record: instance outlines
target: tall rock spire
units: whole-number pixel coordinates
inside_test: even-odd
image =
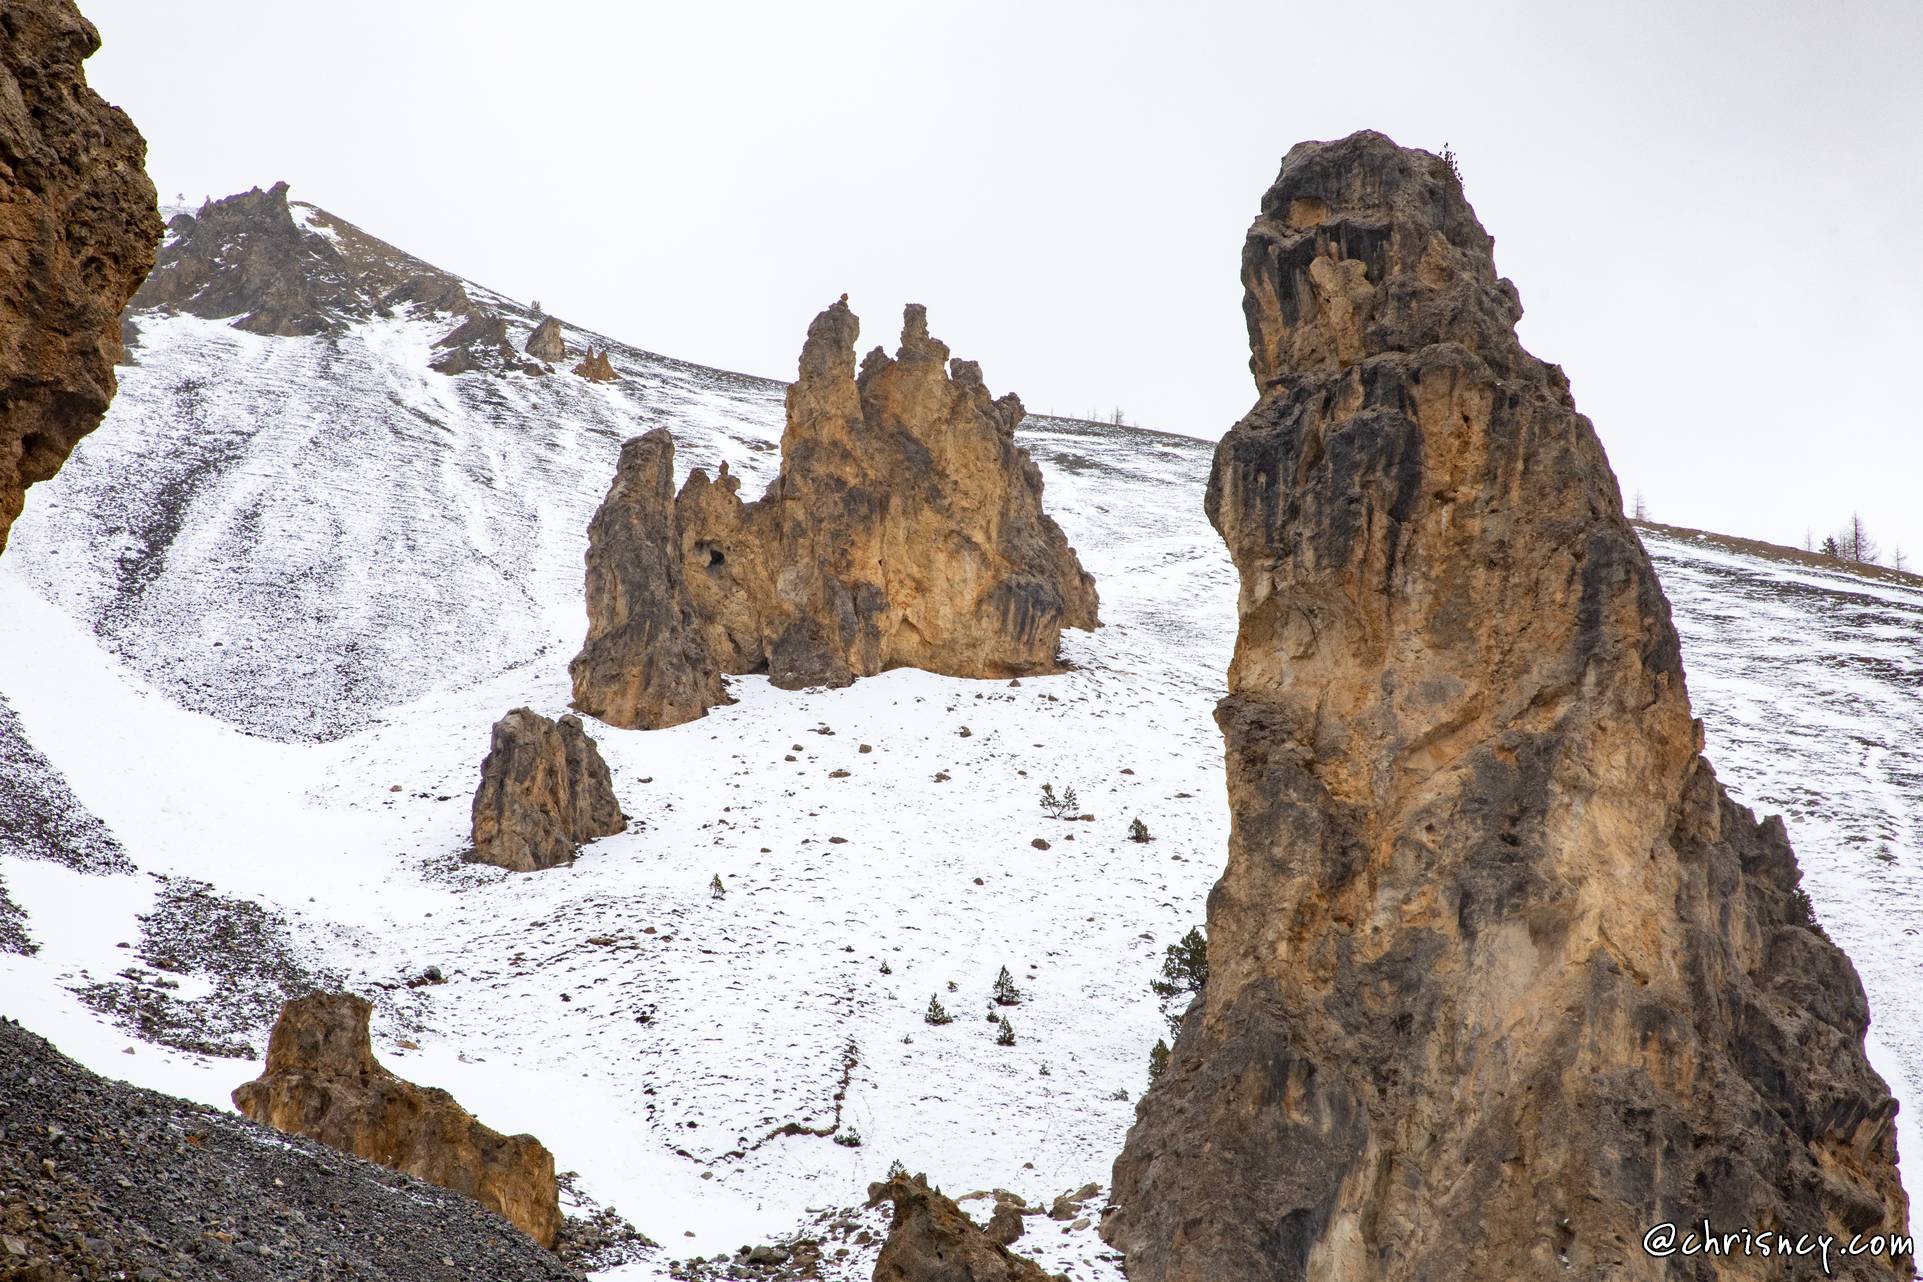
[[[1869,1010],[1851,962],[1815,927],[1783,827],[1730,801],[1702,755],[1668,607],[1591,424],[1577,412],[1562,372],[1524,352],[1513,330],[1522,309],[1449,165],[1367,132],[1291,149],[1246,240],[1242,271],[1258,403],[1218,446],[1206,507],[1240,571],[1240,630],[1219,721],[1225,735],[1232,822],[1228,867],[1209,898],[1209,977],[1117,1161],[1108,1238],[1127,1253],[1131,1282],[1193,1282],[1785,1276],[1776,1257],[1652,1257],[1643,1237],[1662,1222],[1801,1234],[1903,1232],[1907,1205],[1894,1168],[1894,1101],[1863,1055]],[[1889,1255],[1834,1255],[1840,1277],[1909,1276]]]

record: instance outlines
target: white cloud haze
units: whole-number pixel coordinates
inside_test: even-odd
[[[1373,126],[1407,145],[1456,148],[1469,193],[1528,309],[1522,332],[1532,352],[1564,365],[1629,494],[1641,489],[1655,518],[1796,544],[1861,512],[1874,534],[1923,563],[1923,431],[1911,383],[1923,337],[1923,6],[1914,1],[1550,4],[648,4],[337,0],[323,7],[236,0],[81,0],[107,40],[89,75],[145,132],[162,197],[220,195],[286,178],[294,192],[429,260],[626,340],[707,364],[790,378],[808,319],[846,290],[871,342],[894,344],[903,301],[928,303],[933,331],[1035,410],[1123,412],[1134,422],[1214,438],[1252,402],[1237,274],[1242,236],[1289,145]]]

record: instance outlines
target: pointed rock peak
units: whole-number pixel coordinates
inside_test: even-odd
[[[618,380],[619,375],[612,365],[606,349],[597,350],[591,344],[584,358],[573,369],[573,373],[592,382],[608,383]]]
[[[555,317],[548,316],[541,319],[530,335],[525,346],[527,354],[550,364],[563,362],[567,353],[560,323]]]
[[[1098,595],[1062,532],[1043,509],[1041,472],[1011,438],[1022,407],[1012,395],[993,402],[972,363],[950,379],[939,360],[892,361],[877,349],[855,377],[852,349],[860,324],[842,299],[818,315],[808,329],[798,381],[789,388],[781,474],[760,500],[743,505],[730,475],[713,485],[697,470],[676,498],[655,470],[671,448],[662,432],[628,443],[615,482],[589,529],[589,638],[572,665],[575,707],[619,725],[659,727],[696,716],[715,702],[723,674],[765,672],[778,687],[837,686],[900,665],[960,676],[1001,677],[1056,671],[1062,629],[1098,627]],[[926,334],[924,310],[908,308],[904,341],[945,356],[945,348]]]
[[[1863,1053],[1868,1007],[1850,961],[1813,927],[1784,829],[1729,800],[1702,755],[1668,607],[1596,437],[1560,371],[1525,352],[1513,329],[1521,308],[1446,161],[1371,133],[1291,149],[1247,237],[1241,273],[1260,400],[1217,446],[1206,506],[1242,578],[1239,633],[1218,720],[1225,737],[1230,828],[1227,868],[1208,900],[1208,975],[1114,1167],[1115,1212],[1102,1226],[1134,1282],[1195,1279],[1653,1277],[1664,1270],[1627,1265],[1651,1226],[1668,1223],[1901,1233],[1908,1207],[1894,1167],[1894,1101]],[[1889,1258],[1852,1266],[1859,1277],[1899,1275]]]

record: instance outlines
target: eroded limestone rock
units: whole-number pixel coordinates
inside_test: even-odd
[[[1048,1275],[1032,1261],[1013,1253],[978,1227],[950,1198],[928,1185],[925,1175],[902,1174],[869,1186],[869,1206],[877,1206],[885,1199],[893,1203],[891,1226],[873,1271],[874,1282],[1048,1282]]]
[[[556,318],[549,316],[542,319],[529,336],[525,346],[526,353],[538,360],[551,364],[561,363],[567,354],[560,323]]]
[[[655,727],[685,722],[721,700],[720,675],[765,672],[780,687],[836,686],[901,665],[972,678],[1054,671],[1061,629],[1098,627],[1096,591],[1058,526],[1043,510],[1041,473],[1012,437],[1025,412],[1015,396],[991,398],[973,361],[949,360],[948,347],[928,335],[923,307],[909,306],[897,356],[874,349],[855,372],[856,319],[843,299],[819,315],[810,327],[797,380],[788,391],[781,474],[761,499],[744,505],[724,464],[716,478],[697,468],[671,497],[672,441],[661,429],[628,444],[613,488],[591,526],[588,559],[589,635],[572,667],[575,707],[616,725]]]
[[[298,1134],[472,1197],[548,1248],[554,1245],[561,1223],[553,1156],[531,1135],[504,1136],[479,1123],[446,1092],[405,1082],[380,1065],[371,1051],[369,1002],[348,993],[317,993],[287,1003],[271,1033],[264,1075],[235,1089],[233,1100],[244,1116],[282,1131]]]
[[[1242,262],[1258,404],[1219,444],[1206,505],[1241,574],[1240,633],[1219,720],[1226,738],[1232,828],[1228,868],[1209,899],[1209,976],[1114,1168],[1116,1212],[1103,1224],[1134,1282],[1315,1278],[1322,1282],[1551,1278],[1783,1277],[1782,1258],[1659,1259],[1643,1252],[1643,1233],[1659,1222],[1849,1234],[1902,1231],[1907,1205],[1894,1168],[1892,1098],[1862,1051],[1869,1010],[1851,962],[1813,927],[1783,827],[1730,801],[1702,755],[1668,607],[1591,425],[1576,410],[1561,371],[1526,354],[1513,331],[1522,310],[1451,170],[1440,158],[1367,134],[1292,149],[1249,234]],[[1888,1255],[1832,1259],[1842,1277],[1908,1276]]]
[[[26,488],[53,477],[80,439],[96,428],[116,388],[114,366],[121,349],[120,313],[151,267],[162,231],[153,185],[144,173],[145,143],[129,119],[87,87],[82,63],[100,47],[100,35],[68,0],[8,0],[0,24],[0,552],[23,505]]]
[[[535,871],[571,862],[580,844],[626,830],[626,823],[613,792],[610,772],[577,716],[565,715],[555,722],[524,707],[509,712],[495,724],[472,809],[473,860],[520,871]]]
[[[613,368],[607,351],[590,346],[583,359],[573,368],[572,372],[588,381],[602,383],[618,381],[619,375]]]

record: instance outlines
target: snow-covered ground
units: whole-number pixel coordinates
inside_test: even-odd
[[[495,1128],[536,1133],[590,1193],[663,1243],[627,1277],[810,1229],[823,1209],[854,1207],[896,1159],[957,1194],[1002,1186],[1037,1202],[1108,1177],[1165,1020],[1149,988],[1167,946],[1198,921],[1227,844],[1220,741],[1211,719],[1234,635],[1234,574],[1200,509],[1209,445],[1150,433],[1032,417],[1021,434],[1047,476],[1047,503],[1099,582],[1105,628],[1067,638],[1071,672],[1008,684],[896,671],[840,691],[782,692],[753,677],[733,682],[739,703],[671,731],[627,732],[592,725],[633,825],[564,868],[525,876],[461,863],[470,798],[493,719],[519,704],[558,715],[583,629],[581,553],[621,439],[659,424],[674,429],[682,468],[728,461],[752,496],[774,472],[782,387],[612,346],[622,382],[428,372],[429,346],[448,326],[404,313],[329,337],[268,339],[189,317],[141,317],[142,345],[110,417],[55,481],[33,490],[0,575],[0,718],[37,751],[0,754],[13,795],[64,788],[111,832],[136,871],[80,871],[6,841],[0,877],[39,952],[0,956],[0,1007],[98,1071],[219,1105],[259,1062],[180,1050],[138,1036],[128,1010],[164,1009],[260,1049],[270,1008],[221,987],[327,975],[378,997],[377,1047],[395,1072],[446,1088]],[[1923,591],[1652,535],[1715,762],[1738,796],[1786,816],[1823,922],[1862,969],[1876,1011],[1879,1062],[1908,1099],[1923,1099],[1918,861],[1923,858]],[[1118,1277],[1093,1233],[1038,1218],[1017,1247],[1075,1278]],[[242,944],[195,951],[155,905],[209,885],[204,917]],[[995,1044],[988,990],[1004,964],[1023,991],[1012,1048]],[[1073,787],[1092,822],[1049,820],[1037,804],[1042,783]],[[874,1246],[852,1245],[827,1276],[866,1277]],[[222,951],[259,950],[247,968],[223,963]],[[955,1020],[923,1022],[932,996]],[[430,965],[446,983],[408,987]],[[1138,816],[1155,840],[1126,840]]]

